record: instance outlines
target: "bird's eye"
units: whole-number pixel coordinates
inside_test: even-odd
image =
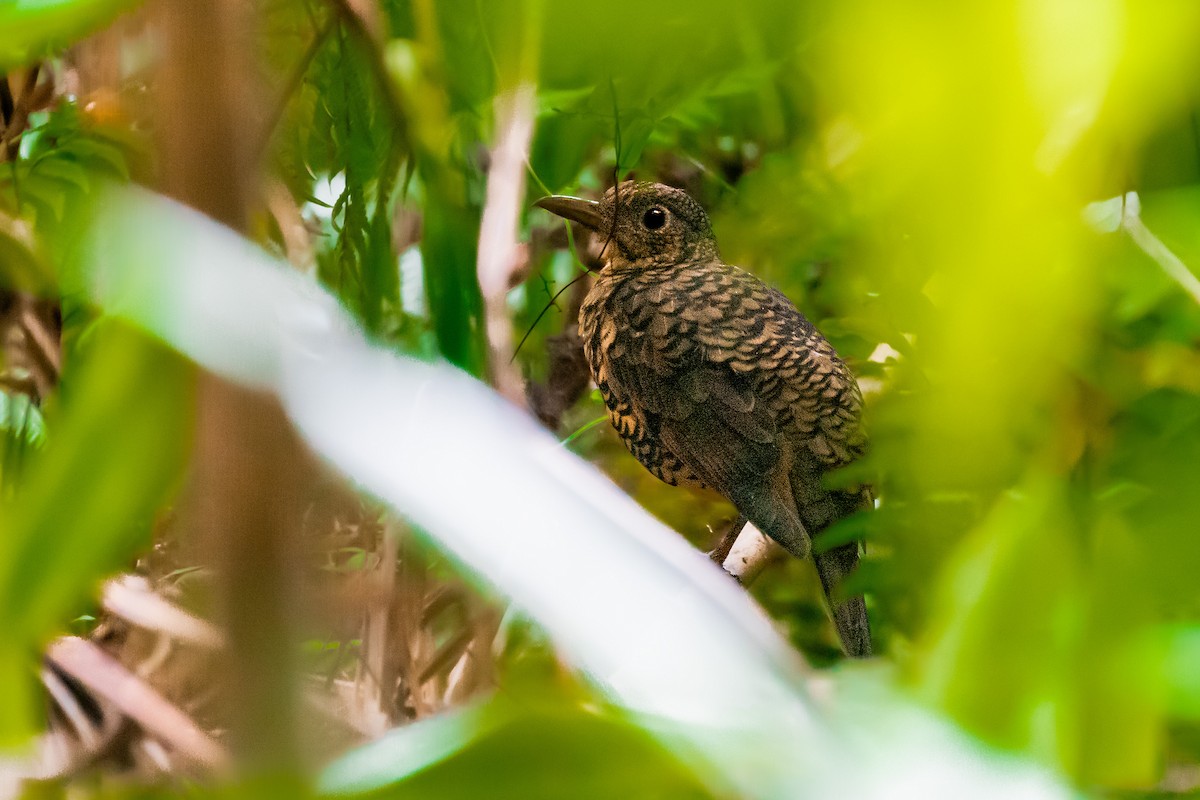
[[[667,218],[667,213],[662,207],[654,206],[647,210],[644,214],[642,220],[644,227],[650,230],[657,230],[661,228],[666,224]]]

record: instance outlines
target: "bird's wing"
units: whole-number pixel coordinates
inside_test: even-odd
[[[659,417],[660,436],[667,447],[695,470],[710,485],[732,497],[736,495],[737,488],[748,483],[761,484],[779,459],[778,429],[766,410],[730,369],[720,365],[698,364],[672,376],[660,384],[660,395],[673,397],[670,412]]]
[[[680,267],[666,280],[655,282],[651,273],[622,287],[623,294],[613,306],[621,315],[613,320],[620,333],[607,338],[605,373],[628,397],[634,398],[649,435],[689,468],[703,482],[725,495],[757,526],[801,558],[807,553],[809,543],[792,501],[786,469],[778,466],[790,444],[784,439],[773,408],[762,395],[762,371],[751,366],[762,336],[776,337],[761,320],[762,305],[751,294],[769,291],[759,281],[743,285],[725,264],[701,265]]]
[[[781,416],[781,424],[791,424],[797,439],[804,441],[813,458],[814,465],[824,470],[843,466],[862,454],[865,447],[865,437],[861,428],[862,397],[854,376],[826,339],[795,307],[784,295],[772,289],[768,301],[772,318],[778,320],[775,326],[776,336],[763,360],[777,383],[772,390],[772,403]]]
[[[620,333],[607,348],[608,371],[647,416],[647,424],[667,448],[694,470],[704,482],[731,497],[736,487],[749,481],[760,481],[779,459],[778,428],[770,408],[759,398],[754,374],[730,362],[738,340],[744,340],[755,326],[753,309],[740,306],[741,294],[726,276],[731,268],[718,264],[700,264],[674,268],[667,274],[645,273],[622,287],[614,309],[620,309]]]
[[[630,371],[629,379],[641,381],[637,394],[663,448],[677,457],[705,483],[729,498],[743,515],[797,557],[804,558],[810,550],[810,540],[796,510],[787,470],[778,466],[788,446],[765,405],[748,388],[746,378],[726,365],[700,362],[667,374],[657,374],[645,369]]]

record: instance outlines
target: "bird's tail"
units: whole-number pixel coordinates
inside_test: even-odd
[[[805,558],[811,554],[811,539],[833,523],[869,503],[869,494],[862,492],[831,491],[821,487],[818,474],[779,476],[768,489],[757,492],[743,492],[733,498],[737,506],[758,528],[797,558]],[[843,582],[856,569],[859,559],[859,546],[856,541],[819,553],[812,553],[831,615],[844,650],[850,657],[863,658],[872,654],[870,628],[863,596],[842,597]]]
[[[852,658],[865,658],[872,654],[871,633],[863,595],[845,597],[843,589],[845,581],[859,564],[859,542],[850,542],[819,552],[820,547],[814,548],[813,558],[832,617],[844,650]],[[801,485],[793,485],[793,498],[800,521],[810,537],[816,537],[831,524],[870,504],[870,494],[865,490],[857,491],[829,490],[820,488],[820,483],[805,475]]]
[[[844,598],[840,598],[840,590],[844,581],[857,566],[859,559],[859,546],[857,542],[851,542],[814,555],[814,560],[839,637],[846,654],[855,658],[869,657],[872,653],[871,635],[864,598],[860,595]]]

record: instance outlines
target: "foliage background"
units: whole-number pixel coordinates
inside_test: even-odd
[[[135,562],[180,604],[206,615],[246,613],[252,598],[203,577],[230,542],[203,545],[205,480],[216,451],[204,441],[220,399],[182,358],[114,320],[71,283],[89,205],[106,181],[136,181],[193,202],[328,289],[372,340],[398,353],[449,362],[502,389],[515,375],[555,389],[555,358],[574,323],[568,290],[541,316],[552,296],[582,271],[560,227],[529,205],[544,192],[596,193],[627,172],[686,186],[710,209],[725,260],[745,265],[790,295],[855,367],[868,393],[872,453],[856,470],[878,487],[879,509],[831,533],[869,542],[861,575],[886,667],[870,674],[996,748],[1045,764],[1075,786],[1121,797],[1195,792],[1200,755],[1195,573],[1200,554],[1194,487],[1200,484],[1200,292],[1189,266],[1200,261],[1200,138],[1196,126],[1199,9],[1184,0],[899,5],[879,2],[597,3],[271,0],[260,4],[200,3],[230,36],[226,61],[172,81],[172,4],[19,1],[0,6],[1,58],[24,121],[7,112],[0,189],[0,265],[6,288],[1,478],[0,613],[9,636],[0,652],[0,697],[8,742],[24,742],[42,723],[32,655],[63,631],[88,632],[98,582]],[[390,619],[416,615],[407,636],[384,637],[405,695],[378,730],[458,708],[470,697],[518,694],[548,719],[466,723],[431,735],[452,741],[459,755],[432,771],[384,776],[394,794],[473,792],[503,771],[515,796],[554,796],[540,780],[571,758],[579,796],[609,796],[632,784],[669,797],[720,792],[664,752],[637,720],[582,715],[594,691],[558,661],[535,627],[507,622],[499,599],[514,587],[484,590],[438,553],[439,530],[385,534],[406,527],[321,473],[330,502],[300,492],[284,546],[321,577],[391,574]],[[586,394],[556,418],[556,434],[669,525],[703,547],[733,514],[718,498],[662,487],[630,460],[600,417],[600,401]],[[521,248],[498,301],[511,335],[492,336],[477,249],[510,99],[534,86],[533,131],[520,197]],[[294,670],[362,686],[363,632],[311,599],[287,621],[295,640],[261,648],[265,663],[306,643]],[[807,564],[787,563],[767,574],[752,591],[795,645],[819,666],[838,660]],[[221,173],[242,206],[205,207],[173,168],[190,137],[247,169]],[[215,144],[171,125],[186,102],[229,116],[228,136]],[[61,338],[61,361],[40,384],[29,319]],[[498,654],[455,695],[451,673],[467,652]],[[330,588],[286,558],[247,567],[300,571],[312,593]],[[439,591],[452,593],[450,618],[414,612]],[[445,475],[459,503],[482,495]],[[58,313],[37,317],[33,297],[56,300]],[[220,448],[252,448],[232,427]],[[279,755],[305,786],[312,772]],[[512,368],[505,357],[531,328]],[[320,763],[339,750],[330,733]],[[558,730],[567,753],[548,749]]]

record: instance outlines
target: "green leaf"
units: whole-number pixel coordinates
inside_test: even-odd
[[[27,177],[36,180],[52,180],[68,184],[74,188],[85,191],[89,188],[91,182],[86,169],[72,159],[49,157],[44,157],[34,162],[30,165]]]
[[[107,177],[123,180],[129,180],[129,165],[125,150],[120,146],[99,136],[91,138],[81,136],[70,143],[69,152],[75,159],[88,168]]]
[[[563,797],[563,776],[568,775],[571,798],[603,800],[624,795],[664,798],[702,798],[711,796],[693,776],[648,737],[644,731],[617,716],[544,703],[531,709],[500,700],[486,705],[461,709],[400,728],[342,757],[325,771],[320,782],[321,793],[336,796],[369,794],[371,798],[422,798],[435,796],[443,800],[487,798],[519,800]]]
[[[1036,475],[1023,490],[1003,499],[983,525],[964,541],[947,569],[934,628],[936,639],[925,670],[931,693],[967,727],[1009,747],[1028,747],[1034,738],[1032,708],[1049,694],[1063,663],[1061,622],[1079,577],[1078,556],[1064,539],[1043,535],[1043,529],[1069,525],[1053,481]],[[980,692],[975,676],[986,669],[989,691]],[[1030,651],[1042,654],[1037,663],[1026,657]]]
[[[44,422],[40,411],[27,396],[20,394],[9,394],[0,390],[0,432],[15,437],[24,444],[33,447],[40,447],[45,442],[45,431]]]
[[[0,628],[6,631],[4,651],[34,653],[33,647],[74,616],[96,583],[147,546],[155,516],[180,481],[189,446],[193,372],[183,360],[125,326],[110,322],[97,330],[64,375],[61,415],[48,421],[54,433],[44,451],[30,465],[19,492],[0,516]],[[27,730],[29,721],[0,715],[0,741],[10,742]],[[0,707],[27,707],[22,684],[0,685]]]
[[[53,277],[47,265],[29,249],[24,236],[12,236],[0,229],[0,288],[9,289],[16,289],[39,294],[44,293],[53,283]]]
[[[40,410],[25,394],[11,394],[0,390],[0,498],[7,500],[23,473],[25,465],[43,445],[46,437],[44,421]]]
[[[420,245],[425,274],[426,291],[439,349],[448,360],[476,376],[485,373],[487,353],[483,315],[483,302],[476,271],[476,244],[478,236],[479,210],[468,206],[459,199],[442,190],[427,196],[423,237]],[[430,165],[426,170],[437,171],[448,169],[443,166]]]
[[[4,32],[0,40],[0,70],[31,62],[103,25],[120,13],[137,5],[139,0],[8,0],[0,5],[0,31]]]

